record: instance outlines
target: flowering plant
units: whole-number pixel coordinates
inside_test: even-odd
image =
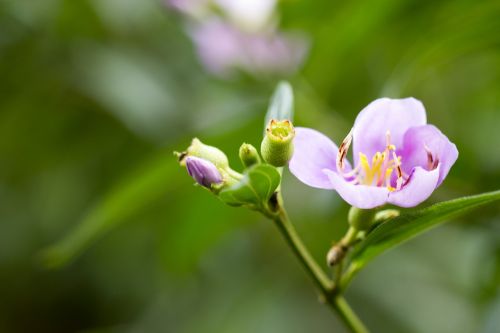
[[[176,154],[179,163],[198,186],[230,206],[247,208],[258,212],[273,222],[287,244],[315,285],[322,301],[336,313],[349,330],[356,332],[368,332],[367,328],[346,301],[344,295],[354,277],[377,256],[403,242],[413,238],[437,225],[492,202],[500,200],[500,190],[441,202],[421,209],[413,208],[427,199],[436,188],[442,184],[458,158],[458,149],[436,126],[428,125],[423,104],[414,98],[398,99],[381,98],[371,103],[359,113],[351,130],[338,147],[327,137],[316,130],[293,126],[293,93],[290,85],[284,82],[279,84],[271,100],[265,119],[264,136],[258,148],[248,143],[242,143],[238,153],[243,168],[232,165],[224,152],[195,138],[186,150]],[[163,154],[153,163],[154,177],[138,178],[134,176],[124,191],[111,192],[65,237],[42,252],[40,258],[47,267],[59,267],[71,261],[99,236],[108,231],[147,203],[167,186],[168,180],[161,181],[166,174],[164,166],[170,160],[172,169],[177,166],[174,160]],[[301,182],[313,187],[336,191],[351,207],[346,218],[345,235],[331,244],[324,244],[325,261],[318,262],[301,239],[288,215],[282,193],[287,188],[282,184],[283,170],[286,166]],[[123,201],[130,202],[124,211]]]
[[[238,154],[245,169],[240,173],[230,168],[226,155],[216,147],[207,146],[196,138],[185,152],[176,153],[180,163],[199,185],[211,192],[228,205],[246,207],[257,211],[274,221],[286,241],[320,291],[320,299],[334,310],[353,333],[369,331],[344,299],[343,294],[355,274],[380,253],[429,229],[439,223],[460,215],[476,207],[500,199],[500,191],[481,194],[443,202],[423,209],[406,212],[384,205],[389,204],[403,208],[416,206],[426,200],[444,180],[458,157],[457,147],[435,126],[427,124],[425,110],[422,103],[414,98],[398,99],[378,98],[359,113],[351,130],[339,147],[327,137],[316,130],[293,126],[293,94],[290,84],[280,83],[272,99],[266,118],[266,125],[259,155],[255,147],[245,142],[241,147]],[[349,227],[344,237],[333,245],[326,254],[326,262],[334,270],[332,280],[309,252],[294,228],[285,209],[281,187],[282,169],[287,166],[299,180],[312,187],[334,190],[351,206],[347,219]],[[347,156],[351,144],[353,152],[353,164],[349,163]]]
[[[288,244],[316,285],[321,295],[320,299],[334,310],[352,332],[368,332],[367,328],[345,301],[343,293],[356,273],[377,255],[390,248],[421,233],[439,223],[464,213],[475,207],[500,199],[500,191],[493,192],[442,202],[421,210],[405,212],[392,208],[384,208],[385,203],[404,208],[416,206],[428,198],[444,180],[458,157],[457,147],[435,126],[427,124],[425,108],[421,102],[413,98],[398,99],[380,98],[371,103],[359,113],[350,132],[339,147],[323,134],[312,129],[293,126],[293,93],[290,85],[284,82],[279,84],[273,97],[266,116],[266,125],[260,151],[262,159],[254,146],[244,142],[240,149],[239,156],[244,167],[243,174],[230,168],[225,154],[217,148],[205,145],[196,138],[185,152],[176,154],[181,165],[186,166],[189,175],[200,185],[219,197],[225,203],[232,206],[244,206],[258,211],[274,221]],[[326,255],[327,263],[335,272],[331,280],[309,252],[292,225],[286,212],[281,191],[282,169],[287,165],[295,176],[304,183],[312,187],[334,190],[351,206],[347,219],[349,227],[344,237],[333,245]],[[346,158],[351,144],[353,148],[353,166]]]

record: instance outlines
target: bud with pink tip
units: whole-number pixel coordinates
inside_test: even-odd
[[[209,161],[196,157],[192,156],[188,156],[185,160],[187,170],[190,176],[195,179],[197,183],[205,187],[210,188],[214,184],[218,184],[223,181],[222,177],[220,173],[214,164]]]

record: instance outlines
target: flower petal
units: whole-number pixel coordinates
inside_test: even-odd
[[[383,151],[386,146],[386,133],[389,129],[391,136],[391,143],[398,148],[402,147],[404,134],[410,127],[424,125],[426,124],[426,115],[424,106],[420,101],[410,97],[411,98],[399,99],[380,98],[374,101],[364,108],[357,116],[353,129],[353,156],[356,166],[359,158],[359,152],[366,154],[369,159],[378,151]]]
[[[456,147],[439,129],[432,125],[426,125],[411,128],[405,133],[404,138],[403,149],[401,153],[403,163],[402,164],[403,170],[407,173],[416,166],[420,166],[428,170],[428,155],[426,150],[426,146],[432,154],[434,160],[439,160],[439,178],[437,184],[438,187],[447,175],[450,169],[458,157],[458,151]]]
[[[389,190],[384,187],[380,187],[364,185],[354,185],[346,181],[339,175],[333,171],[325,169],[324,172],[328,177],[333,187],[346,202],[355,207],[363,209],[370,209],[385,204],[387,201]]]
[[[308,185],[313,187],[327,189],[333,189],[331,182],[322,170],[325,169],[336,170],[336,157],[338,150],[337,146],[327,137],[323,134],[313,129],[296,127],[295,129],[294,148],[294,153],[292,158],[289,163],[289,169],[299,180]],[[347,164],[346,169],[351,167]]]
[[[192,156],[188,156],[185,160],[187,170],[189,175],[199,184],[205,187],[210,188],[212,184],[217,184],[223,181],[221,174],[213,163],[207,160],[200,158]]]
[[[401,207],[412,207],[417,205],[426,200],[432,193],[437,186],[439,177],[440,167],[438,166],[437,168],[431,171],[427,171],[421,167],[414,168],[407,183],[403,186],[401,190],[389,193],[388,202]]]

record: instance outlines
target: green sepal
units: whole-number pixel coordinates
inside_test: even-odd
[[[280,174],[276,168],[267,164],[259,164],[251,167],[246,170],[243,177],[239,182],[232,186],[223,190],[219,194],[219,198],[225,203],[232,206],[245,206],[251,209],[263,211],[264,210],[268,210],[271,198],[280,184],[281,177]]]

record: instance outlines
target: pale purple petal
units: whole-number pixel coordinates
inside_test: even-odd
[[[276,31],[269,31],[264,33],[247,35],[242,36],[241,51],[244,55],[241,67],[247,71],[253,73],[294,73],[302,63],[307,53],[308,46],[308,42],[303,36],[286,33],[280,33]]]
[[[344,180],[345,179],[335,172],[327,169],[323,171],[328,177],[332,186],[344,200],[353,206],[363,209],[369,209],[384,205],[387,201],[389,190],[385,187],[380,187],[364,185],[354,185]]]
[[[194,42],[201,61],[206,69],[215,74],[225,76],[241,64],[243,55],[241,49],[241,38],[240,34],[235,28],[228,24],[219,20],[208,20],[192,27],[189,32]]]
[[[403,165],[403,170],[408,173],[413,167],[418,166],[428,169],[428,155],[425,147],[427,147],[433,156],[433,160],[438,160],[440,169],[439,178],[437,185],[438,187],[447,175],[450,169],[458,157],[458,151],[456,147],[439,129],[432,125],[425,125],[411,128],[406,132],[404,138],[403,149],[399,153],[402,157]]]
[[[204,159],[192,156],[188,156],[185,160],[187,170],[190,176],[194,178],[198,184],[209,188],[213,184],[217,184],[222,182],[222,177],[220,173],[214,164]]]
[[[426,124],[426,115],[424,106],[420,101],[410,97],[411,98],[399,99],[380,98],[374,101],[364,108],[357,117],[353,129],[353,156],[356,166],[359,158],[359,152],[364,153],[370,159],[378,151],[383,151],[386,146],[386,133],[389,129],[391,136],[391,143],[398,148],[402,147],[404,133],[411,127],[418,126]]]
[[[411,174],[408,182],[403,186],[401,190],[392,192],[389,195],[388,202],[401,207],[412,207],[417,205],[424,201],[432,194],[438,183],[440,167],[438,167],[430,172],[420,167],[416,167]]]
[[[290,170],[299,180],[308,185],[313,187],[327,189],[333,189],[333,186],[328,177],[323,171],[325,169],[336,170],[336,157],[338,150],[337,146],[327,137],[323,134],[313,129],[296,127],[295,129],[294,148],[294,153],[289,165]],[[350,169],[350,165],[346,165],[346,170]]]
[[[204,67],[214,74],[221,76],[228,76],[236,69],[244,70],[252,74],[271,73],[290,73],[296,71],[306,56],[308,47],[307,39],[300,35],[281,33],[273,29],[250,33],[242,31],[231,24],[218,19],[211,19],[189,27],[189,33],[196,46],[197,52]]]

